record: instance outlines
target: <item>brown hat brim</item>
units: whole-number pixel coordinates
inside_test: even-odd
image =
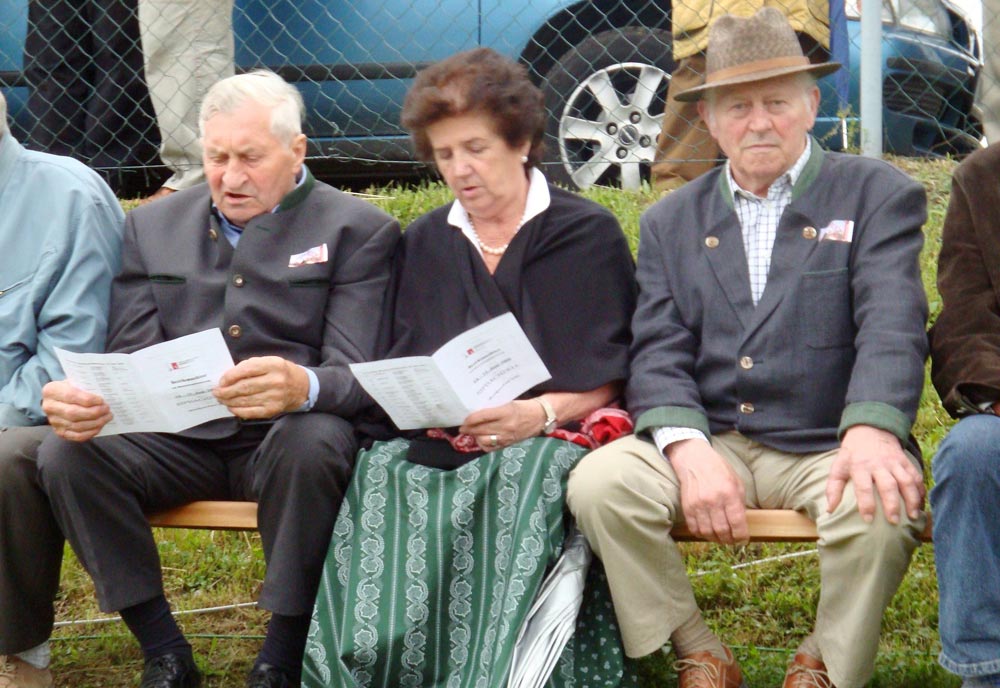
[[[827,62],[825,63],[790,66],[768,67],[762,64],[760,69],[753,69],[744,73],[710,81],[702,85],[681,91],[674,96],[675,100],[685,102],[693,102],[702,98],[705,93],[711,90],[727,86],[762,81],[793,74],[802,73],[812,73],[817,79],[830,74],[840,69],[841,64],[836,62]]]

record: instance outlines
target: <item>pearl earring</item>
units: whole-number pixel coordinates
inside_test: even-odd
[[[522,164],[527,164],[528,160],[528,156],[527,155],[523,155],[522,154],[521,159]]]

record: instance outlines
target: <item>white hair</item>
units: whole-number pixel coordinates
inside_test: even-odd
[[[235,75],[218,81],[207,92],[201,106],[199,118],[199,133],[204,138],[205,124],[213,115],[231,113],[247,103],[252,102],[271,108],[271,134],[289,146],[294,138],[302,132],[302,121],[305,108],[302,97],[298,90],[273,72],[266,70],[256,70],[248,73]]]
[[[8,129],[7,118],[7,104],[2,92],[0,92],[0,137],[7,133]]]

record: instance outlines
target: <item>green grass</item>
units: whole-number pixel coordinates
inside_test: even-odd
[[[701,544],[684,545],[699,604],[711,625],[734,649],[752,687],[780,686],[786,665],[799,640],[811,629],[818,592],[818,570],[814,548],[807,545],[753,545],[738,549]],[[160,530],[157,535],[165,573],[165,585],[175,610],[189,610],[254,601],[265,572],[258,535]],[[883,633],[872,688],[955,688],[960,682],[938,667],[937,596],[932,547],[919,548],[910,570],[883,621]],[[142,665],[140,652],[120,620],[110,623],[61,627],[54,634],[53,665],[58,685],[76,688],[117,688],[137,685]],[[241,686],[260,644],[267,615],[251,607],[179,617],[190,638],[210,688]],[[922,182],[928,190],[929,211],[922,265],[933,320],[941,306],[934,280],[953,162],[895,159],[896,163]],[[448,190],[437,183],[413,188],[387,187],[369,190],[375,203],[405,223],[451,198]],[[59,621],[107,617],[97,610],[90,581],[68,549],[58,604]],[[640,213],[658,197],[649,189],[633,193],[596,188],[584,194],[614,211],[635,249]],[[928,380],[914,432],[924,452],[926,465],[951,423]],[[658,653],[637,662],[642,687],[674,686],[673,655]],[[754,564],[761,559],[796,553],[804,556]]]

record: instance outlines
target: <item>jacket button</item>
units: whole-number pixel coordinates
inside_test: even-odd
[[[739,409],[741,413],[746,414],[752,414],[755,410],[753,404],[748,402],[744,402],[739,405]]]
[[[234,338],[239,338],[242,334],[242,328],[238,325],[231,325],[228,329],[229,335]]]
[[[239,287],[244,286],[244,279],[242,275],[237,274],[233,276],[232,282],[234,286]]]
[[[752,358],[748,356],[744,356],[740,358],[739,363],[740,367],[746,370],[750,369],[754,366],[754,362]]]
[[[802,236],[806,239],[815,239],[817,236],[817,231],[814,227],[808,226],[802,230]]]
[[[719,239],[714,236],[709,236],[705,238],[705,245],[709,248],[714,248],[718,247],[719,243]]]

